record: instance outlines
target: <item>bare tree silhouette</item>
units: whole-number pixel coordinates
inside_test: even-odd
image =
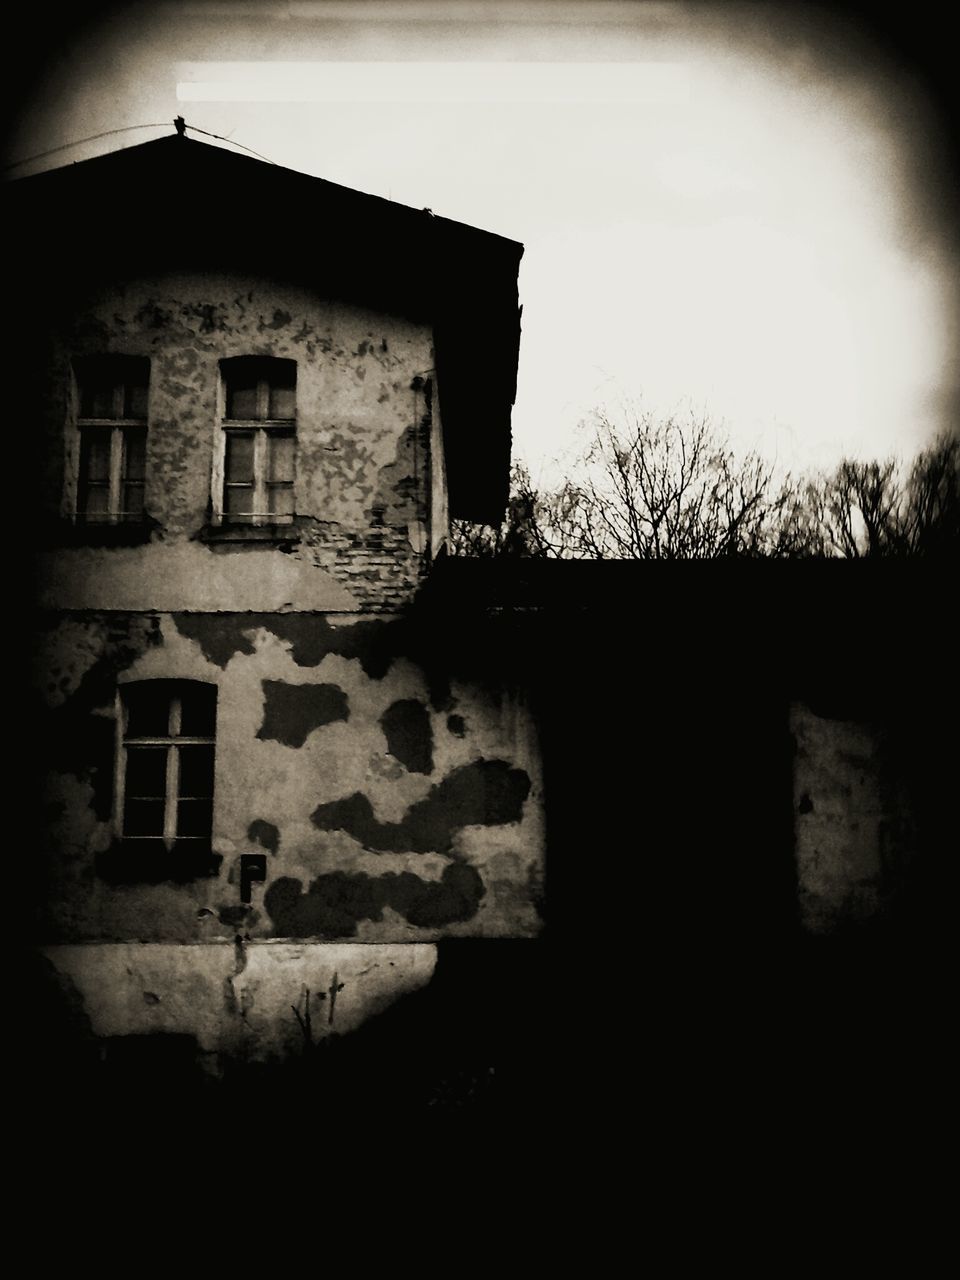
[[[880,462],[843,459],[832,472],[821,473],[803,482],[783,509],[783,545],[787,554],[849,558],[956,555],[960,544],[960,439],[944,433],[917,456],[906,476],[895,458]]]
[[[658,417],[628,404],[616,420],[605,410],[596,410],[589,424],[588,443],[573,469],[556,487],[537,489],[526,466],[515,465],[506,519],[499,527],[455,523],[451,548],[456,555],[612,559],[719,559],[731,557],[830,558],[955,555],[960,545],[960,439],[944,434],[916,457],[907,475],[893,457],[881,462],[843,459],[832,471],[777,479],[774,465],[752,452],[738,459],[725,433],[704,415]]]

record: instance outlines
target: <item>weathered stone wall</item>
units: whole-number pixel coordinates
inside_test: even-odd
[[[537,934],[544,854],[540,755],[532,718],[520,695],[478,678],[453,676],[420,656],[422,634],[409,620],[296,613],[183,613],[49,615],[37,647],[38,676],[46,704],[40,740],[47,743],[46,830],[41,935],[46,942],[89,940],[183,942],[281,938],[370,942],[430,941],[445,936],[517,937]],[[118,688],[131,681],[172,678],[205,681],[217,687],[216,757],[212,856],[201,868],[144,868],[118,838],[115,788]],[[250,904],[241,902],[241,858],[252,853],[265,857],[266,879],[253,885]]]
[[[822,933],[882,920],[897,903],[915,855],[916,835],[899,745],[877,720],[846,720],[819,715],[800,702],[790,708],[790,725],[795,743],[794,768],[794,827],[801,922],[808,931]]]
[[[432,332],[429,325],[325,300],[295,286],[222,275],[152,277],[105,288],[103,294],[70,301],[51,315],[50,376],[37,418],[45,434],[42,502],[47,518],[62,519],[60,543],[41,565],[40,582],[52,607],[171,608],[394,608],[408,600],[422,575],[431,541],[438,546],[444,531],[431,527],[431,504],[443,521],[442,461],[431,471]],[[210,526],[212,488],[220,437],[219,360],[240,355],[282,357],[297,360],[295,520],[280,542],[224,542]],[[77,357],[107,354],[147,356],[150,362],[146,505],[151,533],[144,545],[92,549],[90,535],[69,531],[77,488],[80,438],[72,363]],[[282,584],[271,592],[268,583],[275,575]]]

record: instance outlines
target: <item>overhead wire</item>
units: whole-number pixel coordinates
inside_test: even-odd
[[[32,162],[71,148],[77,146],[109,136],[138,129],[151,128],[167,128],[169,122],[154,122],[156,123],[127,126],[109,130],[81,139],[72,141],[31,156],[11,162],[4,166],[5,169]]]
[[[218,135],[191,125],[186,124],[185,128],[193,132],[202,134],[241,148],[268,164],[275,165],[276,163],[263,155],[242,143],[236,142],[229,138]]]
[[[88,137],[69,142],[40,153],[11,162],[3,166],[4,170],[14,168],[105,137],[140,129],[155,128],[167,128],[171,122],[167,121],[121,127],[104,131]],[[236,142],[228,138],[185,123],[185,128],[192,132],[201,134],[240,148],[268,164],[274,165],[277,163],[242,143]]]

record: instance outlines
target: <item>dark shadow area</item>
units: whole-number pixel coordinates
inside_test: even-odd
[[[146,1107],[150,1115],[265,1116],[289,1138],[333,1137],[443,1121],[492,1123],[525,1135],[592,1143],[631,1133],[664,1150],[731,1143],[781,1157],[844,1138],[861,1154],[879,1143],[909,1143],[939,1125],[945,1104],[954,826],[957,699],[941,608],[948,591],[939,571],[878,572],[859,566],[777,567],[776,574],[680,565],[660,579],[647,566],[562,567],[550,585],[527,566],[483,585],[468,572],[469,607],[459,604],[454,566],[440,614],[427,598],[417,614],[423,661],[526,692],[538,721],[544,760],[547,861],[544,932],[540,939],[441,941],[434,980],[343,1038],[331,1036],[281,1065],[226,1064],[221,1081],[204,1074],[195,1047],[179,1038],[95,1043],[72,994],[47,981],[31,1003],[30,1076],[43,1121],[107,1132]],[[886,914],[821,938],[803,934],[798,924],[789,703],[797,698],[822,715],[881,723],[916,826],[916,853]]]

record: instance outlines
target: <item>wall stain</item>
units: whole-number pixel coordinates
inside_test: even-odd
[[[368,677],[379,680],[387,674],[396,659],[406,656],[420,665],[427,679],[431,706],[436,710],[446,709],[450,702],[449,654],[431,658],[423,631],[405,619],[387,621],[371,619],[334,627],[324,615],[315,613],[249,613],[226,614],[175,613],[171,615],[178,632],[198,644],[207,660],[224,669],[235,655],[253,655],[257,650],[250,633],[262,628],[289,644],[294,662],[300,667],[316,667],[331,653],[358,662]]]
[[[400,822],[380,822],[374,815],[369,797],[358,792],[348,797],[317,806],[310,818],[320,830],[343,830],[372,852],[451,853],[454,838],[462,827],[474,825],[496,825],[520,821],[524,802],[530,790],[530,779],[524,771],[512,768],[503,760],[479,760],[456,769],[432,787],[426,797],[410,806]]]
[[[256,736],[261,740],[273,740],[294,748],[302,747],[308,735],[314,730],[332,722],[345,721],[349,718],[349,706],[347,696],[339,686],[328,684],[292,684],[278,680],[263,680],[264,704],[264,718]]]
[[[218,916],[220,923],[236,931],[243,926],[250,928],[254,927],[260,918],[257,911],[247,904],[240,904],[226,905],[219,907]]]
[[[255,651],[254,643],[247,633],[261,628],[272,632],[277,638],[290,643],[292,656],[297,665],[307,667],[317,666],[330,652],[349,658],[359,658],[366,673],[374,678],[383,678],[394,656],[384,643],[390,624],[372,620],[334,628],[322,615],[304,614],[249,613],[222,615],[187,613],[174,613],[173,620],[180,634],[198,643],[207,659],[224,669],[234,654],[252,655]]]
[[[276,825],[262,819],[254,819],[247,828],[247,837],[265,848],[272,854],[276,854],[280,844],[280,834]]]
[[[410,772],[429,774],[433,772],[433,740],[429,716],[423,704],[414,698],[395,702],[382,715],[379,722],[386,738],[389,752],[405,765]]]
[[[262,316],[258,323],[258,330],[262,332],[264,329],[277,330],[286,326],[291,322],[292,317],[289,312],[275,308],[271,321],[264,321]]]
[[[410,872],[392,873],[377,877],[362,873],[352,874],[338,872],[322,875],[312,882],[304,894],[301,880],[289,877],[278,878],[267,891],[263,902],[274,923],[274,937],[355,937],[359,920],[381,921],[384,907],[391,907],[415,926],[435,927],[473,917],[485,892],[479,873],[470,865],[455,863],[445,868],[440,881],[426,881]]]
[[[222,304],[217,304],[195,304],[185,305],[180,309],[185,320],[191,317],[200,319],[199,332],[208,333],[226,329],[226,324]]]
[[[147,302],[135,313],[134,320],[138,327],[144,329],[161,329],[171,325],[173,318],[172,312],[152,302]]]

